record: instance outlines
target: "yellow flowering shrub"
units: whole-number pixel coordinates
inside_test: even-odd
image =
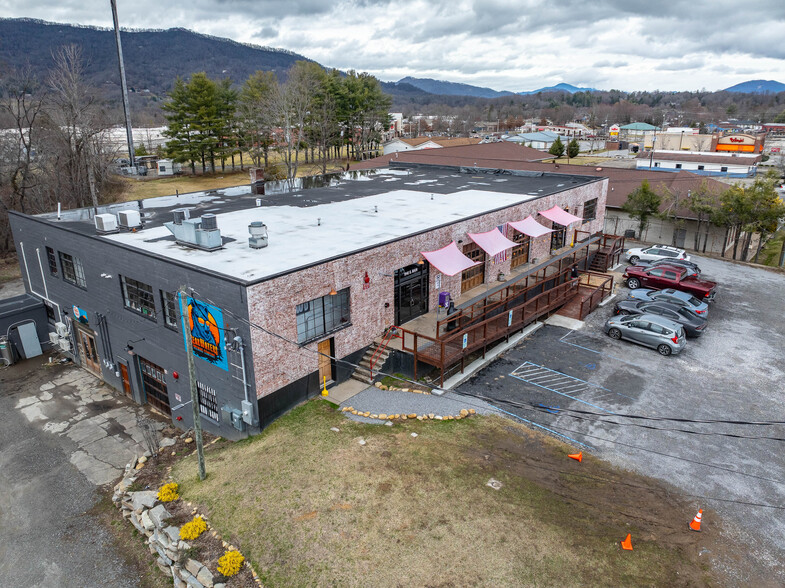
[[[181,527],[179,535],[180,539],[189,541],[197,539],[207,528],[207,525],[201,516],[195,516],[192,520],[186,523]]]
[[[174,482],[163,485],[159,490],[157,497],[162,502],[170,502],[178,499],[179,497],[178,491],[179,487],[177,483]]]
[[[228,577],[233,576],[239,572],[244,561],[244,556],[237,551],[227,551],[218,561],[217,571],[221,573],[224,576]]]

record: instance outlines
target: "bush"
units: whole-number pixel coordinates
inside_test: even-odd
[[[228,551],[220,558],[219,558],[217,570],[220,573],[224,576],[228,577],[236,575],[239,572],[244,561],[244,556],[237,551]]]
[[[207,528],[207,525],[201,516],[195,516],[193,519],[182,526],[179,533],[180,539],[188,541],[197,539]]]
[[[174,482],[163,485],[159,490],[158,495],[158,499],[162,502],[171,502],[179,498],[178,492],[179,488],[178,484]]]

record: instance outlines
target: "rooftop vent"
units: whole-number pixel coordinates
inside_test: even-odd
[[[94,220],[96,229],[99,234],[106,234],[119,232],[117,218],[112,214],[105,213],[107,214],[99,214],[95,215]]]
[[[174,214],[174,221],[165,223],[164,226],[173,233],[178,244],[208,251],[214,251],[222,248],[222,240],[220,231],[217,227],[216,215],[206,214],[200,219],[188,219],[188,209],[175,209]]]
[[[118,212],[118,218],[120,227],[130,230],[142,227],[141,218],[141,213],[137,210],[123,210]]]
[[[266,247],[268,244],[268,234],[266,225],[260,221],[254,221],[249,224],[248,229],[251,236],[249,239],[249,245],[251,248],[258,249]]]

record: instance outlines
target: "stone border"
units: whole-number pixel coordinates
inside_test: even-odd
[[[422,390],[415,388],[403,388],[392,386],[385,385],[380,382],[373,383],[376,388],[387,391],[400,391],[409,393],[413,393],[429,395],[432,393],[427,390]]]
[[[186,552],[191,548],[191,544],[179,538],[180,527],[168,524],[171,514],[157,498],[158,490],[150,490],[131,492],[127,490],[136,480],[136,472],[144,466],[147,461],[143,456],[126,465],[124,476],[114,488],[113,502],[121,512],[124,519],[128,520],[138,531],[147,537],[147,543],[151,554],[156,557],[156,563],[161,571],[172,578],[174,588],[226,588],[226,582],[215,583],[213,573],[202,563],[186,556]],[[207,533],[220,540],[226,550],[239,550],[222,539],[210,524],[206,516],[200,515],[208,526]],[[260,587],[264,587],[256,572],[246,558],[243,563],[250,571],[255,582]],[[192,514],[198,515],[197,508],[193,507]],[[191,502],[185,502],[185,506],[192,507]]]
[[[474,409],[461,409],[458,415],[451,415],[443,416],[432,413],[424,414],[419,415],[415,413],[403,414],[387,414],[383,413],[375,414],[368,411],[362,412],[355,409],[351,406],[341,407],[341,412],[345,413],[348,412],[354,415],[373,419],[377,419],[387,421],[391,421],[396,420],[403,421],[416,419],[421,421],[426,420],[436,420],[440,421],[447,420],[461,420],[477,413]]]

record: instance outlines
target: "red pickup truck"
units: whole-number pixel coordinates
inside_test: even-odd
[[[635,266],[626,267],[623,276],[629,289],[645,288],[658,289],[673,288],[680,291],[686,292],[702,300],[712,301],[716,295],[717,283],[711,281],[689,276],[689,272],[686,268],[678,266],[671,266],[663,264],[655,267]]]

